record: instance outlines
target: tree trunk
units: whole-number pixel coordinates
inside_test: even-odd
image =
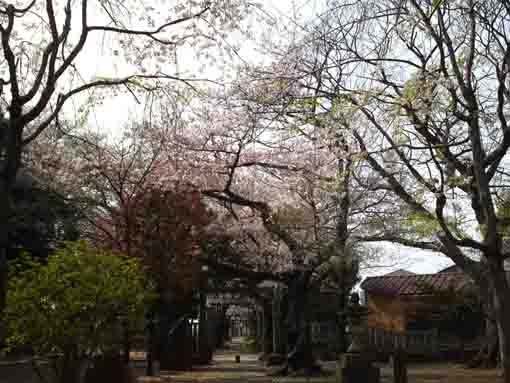
[[[254,311],[255,329],[256,347],[258,352],[263,352],[264,335],[263,328],[262,317],[261,310],[257,307]]]
[[[127,364],[128,366],[130,362],[131,342],[131,336],[130,332],[129,325],[127,321],[122,323],[123,337],[123,360],[127,367]]]
[[[154,326],[150,323],[147,331],[146,350],[146,359],[147,363],[146,370],[146,375],[149,376],[153,376],[154,374],[154,363],[153,365],[154,357]]]
[[[77,346],[70,344],[64,351],[63,355],[56,360],[55,361],[54,368],[57,380],[58,383],[83,383],[86,379],[87,371],[90,365],[89,361],[78,356]]]
[[[475,368],[481,366],[489,367],[496,364],[497,355],[496,350],[498,347],[498,332],[497,327],[493,320],[487,319],[487,323],[484,337],[476,356],[469,361],[466,365],[466,367],[471,368]]]
[[[500,309],[496,310],[497,319],[498,339],[499,343],[500,365],[503,370],[504,383],[510,383],[510,307],[509,296],[503,292],[497,292],[494,298],[500,302]]]
[[[492,257],[488,257],[488,263],[490,275],[489,279],[491,286],[492,294],[492,301],[497,325],[498,335],[500,360],[500,364],[503,371],[503,383],[510,383],[510,289],[501,258]]]
[[[338,346],[338,353],[342,354],[346,352],[348,345],[347,346],[346,329],[346,315],[345,315],[347,304],[347,300],[346,298],[347,294],[345,286],[344,279],[340,280],[340,286],[338,300],[338,307],[339,311],[337,315],[337,322],[338,340],[337,338]]]
[[[272,341],[272,331],[273,333],[272,324],[271,307],[269,302],[262,302],[262,354],[269,354],[273,352]]]
[[[159,311],[160,315],[160,331],[159,352],[160,368],[168,370],[190,370],[192,366],[192,337],[191,339],[188,318],[188,313],[191,311],[186,309],[186,305],[174,303],[170,304],[163,304]]]
[[[280,287],[276,287],[273,292],[272,309],[272,322],[273,348],[273,352],[279,354],[283,354],[285,349],[285,345],[284,338],[282,332],[282,317],[281,313],[282,297],[282,292]]]
[[[314,362],[309,340],[306,315],[307,299],[310,275],[309,271],[305,270],[296,270],[291,277],[289,283],[287,320],[288,332],[288,352],[287,356],[288,366],[293,370],[298,370],[303,369],[308,370],[314,368]]]
[[[6,335],[5,324],[3,318],[3,314],[6,302],[7,284],[7,258],[9,246],[9,236],[8,231],[10,226],[9,222],[11,207],[10,198],[10,194],[4,182],[0,181],[0,349],[5,344]]]
[[[208,323],[209,317],[208,319],[207,312],[206,294],[203,290],[200,293],[199,322],[199,361],[201,364],[205,364],[209,363],[210,359],[210,344],[209,340]]]

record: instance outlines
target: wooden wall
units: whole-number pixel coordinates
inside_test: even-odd
[[[390,297],[378,295],[374,295],[369,293],[367,295],[367,306],[369,310],[368,323],[369,327],[376,327],[395,331],[404,332],[406,328],[405,304],[395,297]]]

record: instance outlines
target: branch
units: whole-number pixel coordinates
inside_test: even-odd
[[[436,196],[436,207],[435,211],[439,225],[443,231],[445,239],[452,242],[457,246],[464,247],[470,247],[482,251],[486,251],[487,247],[476,241],[468,238],[458,239],[454,237],[445,220],[443,211],[446,204],[446,197],[443,193],[439,193]]]
[[[373,169],[388,182],[390,186],[392,191],[396,194],[405,202],[415,211],[423,214],[429,217],[434,218],[434,216],[411,196],[404,188],[401,184],[394,176],[389,173],[368,153],[367,159],[367,160]],[[353,133],[359,144],[362,151],[369,153],[368,152],[366,147],[362,138],[358,132],[354,130]]]
[[[284,277],[278,274],[267,272],[256,271],[245,268],[241,268],[234,265],[227,264],[218,262],[212,259],[208,258],[202,258],[201,262],[218,272],[232,276],[237,277],[242,277],[247,279],[251,281],[260,282],[268,280],[279,282],[284,282]]]
[[[64,94],[59,95],[56,106],[52,113],[48,116],[30,136],[23,140],[23,145],[27,145],[46,129],[49,125],[56,117],[68,99],[77,94],[90,89],[101,87],[106,87],[130,84],[139,85],[132,82],[136,79],[167,79],[181,81],[191,86],[189,83],[190,79],[184,79],[169,75],[163,74],[161,75],[133,75],[118,79],[106,80],[99,80],[88,83],[74,89]],[[27,114],[23,116],[23,122],[27,123],[38,117],[38,115],[34,115],[34,109]]]
[[[378,236],[372,236],[366,237],[358,236],[354,237],[355,240],[361,242],[390,242],[399,244],[404,246],[426,250],[441,252],[442,247],[441,243],[430,241],[418,241],[404,238],[392,235],[382,235]]]
[[[5,28],[0,24],[0,30],[2,45],[3,50],[5,59],[7,62],[9,73],[9,81],[11,85],[11,89],[12,101],[13,104],[17,102],[19,97],[19,86],[16,71],[16,60],[13,52],[9,42],[10,37],[13,29],[14,21],[14,6],[10,5],[7,8],[6,14],[8,19],[7,27]]]
[[[314,172],[304,167],[300,167],[293,165],[283,165],[260,161],[246,161],[248,162],[239,163],[236,167],[246,167],[257,166],[270,169],[283,170],[291,172],[305,172],[315,177],[320,180],[329,182],[333,182],[335,181],[334,177],[323,176],[315,174]]]
[[[8,12],[12,12],[17,17],[21,16],[29,11],[35,5],[36,1],[37,0],[32,0],[32,1],[27,7],[23,8],[17,8],[15,7],[11,4],[8,5],[6,10],[0,10],[0,14],[8,15]]]
[[[65,59],[59,69],[55,70],[56,56],[58,52],[58,47],[67,37],[71,28],[70,22],[71,16],[70,8],[66,8],[66,17],[63,31],[57,40],[53,40],[46,49],[50,52],[47,54],[52,54],[49,60],[49,64],[45,61],[43,55],[43,60],[34,84],[28,93],[23,98],[23,102],[27,102],[34,97],[38,90],[45,72],[46,66],[48,65],[48,72],[46,84],[37,103],[23,117],[23,123],[26,124],[37,118],[44,110],[50,101],[55,91],[57,81],[62,74],[66,71],[83,48],[87,39],[87,0],[82,0],[82,9],[81,30],[79,40],[71,51],[70,55]]]
[[[259,213],[264,226],[268,232],[273,234],[281,240],[289,249],[295,262],[299,263],[303,261],[305,257],[305,252],[302,246],[285,230],[277,223],[273,220],[271,207],[265,202],[250,200],[230,191],[206,190],[201,190],[202,194],[221,201],[251,208]]]
[[[124,28],[113,27],[107,26],[90,26],[87,28],[87,32],[98,31],[110,32],[122,34],[133,35],[145,36],[150,38],[160,43],[165,44],[173,44],[174,42],[169,41],[165,41],[158,38],[155,35],[162,32],[167,28],[171,26],[185,22],[200,17],[208,11],[211,7],[206,7],[199,12],[190,16],[183,17],[169,22],[162,25],[156,29],[152,31],[146,30],[132,30]]]

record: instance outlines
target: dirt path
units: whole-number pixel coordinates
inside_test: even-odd
[[[266,369],[262,363],[258,360],[260,354],[241,352],[241,348],[243,340],[239,338],[234,338],[228,348],[216,351],[211,364],[203,366],[194,366],[192,371],[182,372],[173,372],[161,371],[161,382],[170,382],[174,383],[179,382],[241,382],[271,382],[271,378],[267,376]],[[240,362],[236,363],[236,355],[240,355]]]

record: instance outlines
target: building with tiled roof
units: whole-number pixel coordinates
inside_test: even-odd
[[[380,276],[366,278],[361,286],[365,292],[381,295],[390,296],[405,296],[428,295],[435,291],[440,291],[450,289],[461,289],[471,282],[464,273],[458,272],[439,272],[434,274],[391,274]]]
[[[368,326],[397,331],[418,330],[425,329],[427,326],[420,316],[424,311],[433,316],[435,312],[438,315],[447,308],[439,306],[434,298],[438,292],[451,290],[460,291],[472,287],[473,283],[467,276],[454,266],[433,274],[415,274],[402,269],[385,275],[366,278],[361,285],[365,295],[364,300],[369,310]]]

